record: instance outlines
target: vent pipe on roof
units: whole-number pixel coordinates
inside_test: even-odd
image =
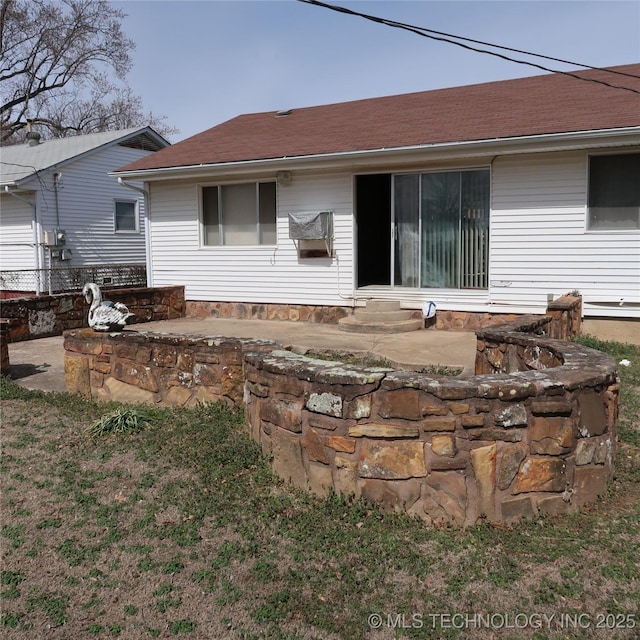
[[[41,136],[39,133],[35,132],[28,132],[26,135],[26,140],[28,145],[31,146],[36,146],[40,144],[40,140]]]
[[[29,146],[36,146],[40,143],[41,135],[40,133],[32,131],[32,120],[27,119],[27,132],[25,137],[26,141]]]

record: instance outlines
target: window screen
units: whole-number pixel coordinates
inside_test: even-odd
[[[588,212],[589,220],[588,227],[592,230],[617,230],[640,229],[640,154],[621,154],[617,155],[594,156],[590,157],[589,168]]]

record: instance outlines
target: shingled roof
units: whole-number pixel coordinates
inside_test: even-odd
[[[60,167],[65,163],[70,162],[114,144],[152,152],[170,145],[167,141],[151,128],[145,126],[120,130],[110,131],[45,140],[33,146],[25,143],[1,147],[0,155],[0,186],[10,185],[19,185],[35,176],[40,172],[55,167]]]
[[[561,133],[640,127],[640,93],[618,89],[556,73],[525,78],[295,109],[285,116],[270,112],[241,115],[122,168],[122,172],[330,154],[473,141],[492,140]],[[601,70],[575,72],[580,76],[640,90],[640,79],[611,74]],[[640,77],[640,63],[610,68]]]

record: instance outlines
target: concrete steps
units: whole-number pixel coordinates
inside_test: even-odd
[[[347,332],[366,333],[397,333],[417,330],[424,327],[424,321],[420,318],[413,318],[411,311],[401,309],[399,301],[375,300],[368,300],[365,308],[356,308],[352,316],[340,319],[338,324],[340,329]]]

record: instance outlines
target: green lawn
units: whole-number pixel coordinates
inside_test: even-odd
[[[124,433],[105,434],[104,419],[91,437],[87,429],[119,406],[90,403],[68,395],[28,392],[9,380],[2,379],[2,563],[0,596],[2,637],[79,640],[87,638],[341,638],[480,638],[529,639],[638,638],[640,630],[640,347],[580,339],[632,364],[620,368],[622,405],[615,481],[607,497],[574,516],[537,519],[508,530],[485,524],[466,530],[428,528],[420,521],[378,511],[375,507],[333,495],[320,501],[275,479],[258,447],[246,436],[241,416],[219,405],[186,410],[134,408],[149,421],[133,420]]]

